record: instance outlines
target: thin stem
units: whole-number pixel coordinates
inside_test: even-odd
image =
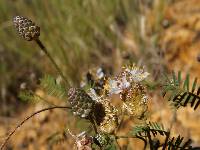
[[[127,138],[139,138],[136,136],[116,136],[116,139]]]
[[[91,115],[89,119],[91,123],[96,134],[98,134],[98,133],[95,122],[92,116]]]
[[[35,96],[42,101],[51,106],[58,106],[54,104],[53,103],[48,101],[39,95],[35,93],[32,91],[30,91],[31,94]]]
[[[36,42],[44,53],[45,53],[56,69],[57,71],[60,75],[64,81],[67,86],[70,86],[71,85],[69,81],[64,75],[61,70],[56,63],[50,54],[47,50],[45,46],[43,44],[39,39],[34,40],[36,41]]]
[[[169,130],[170,132],[172,128],[174,123],[176,122],[177,118],[177,111],[176,108],[173,112],[172,118],[170,124]]]
[[[34,93],[33,94],[39,98],[39,99],[43,101],[47,104],[51,106],[59,106],[54,104],[54,103],[48,101],[39,95]],[[63,110],[63,111],[67,112],[67,110]]]
[[[145,150],[147,146],[147,140],[146,142],[145,138],[139,136],[135,136],[140,139],[144,142],[144,146],[143,150]]]
[[[0,148],[0,150],[4,150],[3,149],[7,143],[8,141],[11,137],[16,131],[16,130],[22,126],[23,124],[34,116],[40,113],[45,111],[54,109],[58,108],[67,109],[72,109],[70,107],[64,106],[55,106],[53,107],[45,108],[41,110],[35,112],[29,116],[27,117],[14,128],[12,132],[10,132],[6,139],[4,141]]]
[[[121,148],[116,138],[115,137],[115,141],[117,146],[119,150],[121,150]]]
[[[167,144],[170,136],[170,132],[167,132],[167,133],[164,144],[163,145],[162,150],[165,150],[167,148]]]
[[[175,109],[173,112],[172,119],[170,123],[170,126],[167,132],[167,133],[164,144],[163,145],[162,150],[165,150],[167,146],[167,143],[170,137],[170,132],[172,128],[174,123],[175,123],[177,118],[176,119],[177,112]]]
[[[152,141],[150,132],[148,130],[147,132],[147,136],[149,140],[150,148],[150,150],[153,150],[154,149],[153,145],[153,141]]]
[[[124,113],[122,113],[121,121],[120,122],[117,128],[116,133],[119,131],[123,123],[124,119]]]

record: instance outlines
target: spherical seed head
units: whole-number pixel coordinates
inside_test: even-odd
[[[70,88],[68,92],[68,100],[72,108],[72,110],[73,114],[81,117],[82,118],[88,118],[91,114],[93,112],[93,108],[95,103],[92,99],[83,89],[79,88]]]
[[[13,19],[13,23],[18,32],[18,34],[26,40],[29,41],[36,39],[40,36],[40,27],[36,26],[34,22],[31,21],[31,20],[21,16],[15,16]]]

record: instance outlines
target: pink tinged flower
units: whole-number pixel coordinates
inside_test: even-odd
[[[134,67],[134,68],[130,70],[131,77],[129,77],[133,80],[132,81],[136,82],[140,82],[144,80],[146,78],[148,78],[146,77],[150,74],[149,73],[144,71],[143,69],[140,69],[136,67]]]
[[[100,79],[104,77],[105,75],[102,68],[99,68],[96,73],[98,78]]]
[[[109,83],[109,93],[112,94],[118,94],[124,90],[125,89],[129,87],[130,85],[131,84],[127,81],[126,77],[122,77],[122,79],[121,80],[117,79],[119,80],[111,80],[110,78]]]

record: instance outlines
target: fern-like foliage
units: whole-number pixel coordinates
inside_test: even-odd
[[[31,91],[23,90],[25,91],[20,91],[19,96],[20,99],[25,102],[30,102],[34,103],[39,101],[40,99],[40,97],[36,95]]]
[[[179,136],[175,138],[175,137],[170,138],[170,131],[166,131],[163,126],[162,124],[154,122],[149,122],[148,124],[139,126],[135,126],[132,133],[133,135],[138,137],[142,137],[145,142],[145,143],[149,142],[151,150],[156,150],[160,147],[161,149],[161,146],[163,150],[167,149],[170,150],[188,150],[192,149],[191,142],[192,144],[192,140],[190,139],[186,140],[188,141],[182,141],[185,139],[179,135]],[[156,147],[154,144],[155,141],[152,140],[151,135],[153,135],[153,137],[156,137],[158,134],[162,136],[165,136],[165,143],[161,144],[159,140],[158,143],[158,144]],[[147,140],[148,138],[148,142]]]
[[[135,126],[133,129],[132,134],[135,136],[145,136],[148,134],[146,133],[151,133],[154,137],[158,134],[163,135],[161,136],[167,135],[168,132],[165,130],[163,125],[159,123],[153,122],[149,122],[148,124],[139,126]]]
[[[158,123],[154,122],[149,122],[148,126],[150,131],[153,135],[154,136],[155,136],[159,133],[161,135],[166,135],[167,133],[167,132],[164,128],[163,124]]]
[[[192,142],[191,138],[190,140],[189,138],[188,140],[184,142],[183,139],[184,141],[184,137],[181,137],[180,135],[176,138],[174,137],[168,140],[167,144],[168,150],[191,150],[192,148],[191,144]]]
[[[57,82],[55,78],[50,75],[46,75],[40,80],[40,82],[41,80],[40,85],[49,95],[54,96],[61,99],[65,97],[67,93],[66,94],[66,90],[65,87]]]
[[[50,148],[54,146],[55,145],[57,145],[63,143],[67,140],[68,136],[67,137],[67,133],[65,130],[62,132],[56,132],[54,133],[46,139],[47,142]]]
[[[174,106],[177,108],[179,108],[181,106],[186,107],[189,103],[193,109],[196,110],[200,104],[200,86],[197,85],[197,78],[195,78],[192,84],[192,87],[190,87],[190,76],[188,73],[183,81],[181,74],[181,73],[179,70],[177,77],[174,71],[172,74],[172,78],[171,79],[167,78],[167,80],[163,87],[163,97],[164,97],[168,94],[169,97],[168,100],[173,102]]]
[[[142,135],[145,131],[147,128],[147,126],[143,125],[139,125],[141,126],[137,126],[133,127],[132,134],[135,136],[142,136]]]
[[[56,106],[56,105],[43,98],[32,91],[30,90],[22,90],[24,91],[20,91],[19,96],[20,100],[24,101],[25,102],[34,103],[41,102],[41,101],[51,106]]]

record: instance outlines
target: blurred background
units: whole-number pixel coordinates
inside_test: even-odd
[[[190,73],[191,77],[200,77],[200,0],[109,0],[20,0],[0,0],[0,107],[0,141],[2,141],[7,134],[16,124],[26,116],[35,111],[45,107],[46,103],[38,103],[32,104],[19,100],[19,94],[22,89],[29,89],[47,98],[49,102],[59,105],[65,104],[65,100],[61,100],[46,96],[44,92],[38,87],[39,79],[46,74],[51,74],[55,77],[58,77],[51,63],[34,42],[27,42],[18,36],[13,26],[12,20],[14,16],[18,15],[27,17],[34,21],[41,29],[41,34],[40,38],[48,50],[65,74],[75,86],[79,86],[84,74],[93,67],[101,67],[111,74],[116,74],[124,64],[136,63],[139,66],[144,66],[151,75],[151,80],[156,86],[156,81],[161,78],[163,73],[167,73],[173,70],[177,71],[181,70],[183,74]],[[62,142],[56,143],[48,139],[54,134],[58,135],[67,127],[75,133],[79,133],[83,126],[81,122],[60,109],[55,111],[45,112],[34,118],[25,124],[16,134],[7,146],[8,150],[17,149],[24,150],[68,149],[69,145],[73,146],[74,142],[70,136],[65,138]],[[185,137],[192,138],[195,145],[200,145],[200,132],[199,128],[200,120],[200,112],[189,108],[178,111],[176,124],[174,128],[174,133],[180,134]],[[163,122],[167,127],[170,117],[170,109],[159,93],[149,92],[150,97],[149,108],[151,112],[149,116],[151,120]],[[136,140],[124,140],[119,143],[128,149],[141,149],[142,145]],[[124,128],[123,133],[129,129]]]

